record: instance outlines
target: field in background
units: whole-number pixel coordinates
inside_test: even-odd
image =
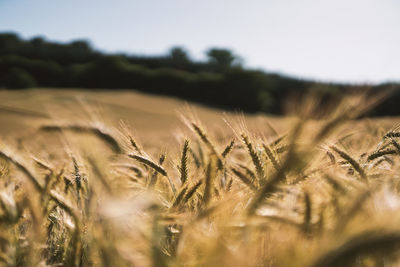
[[[0,134],[13,134],[23,129],[31,128],[36,122],[53,120],[61,122],[69,121],[82,122],[90,122],[92,115],[96,116],[108,126],[117,127],[122,120],[132,125],[138,133],[146,135],[155,133],[159,136],[170,135],[176,128],[182,126],[180,115],[188,110],[187,107],[193,108],[201,120],[205,122],[211,122],[209,127],[218,127],[224,117],[232,118],[240,116],[232,113],[195,104],[189,104],[184,101],[170,97],[158,96],[124,90],[120,91],[108,91],[52,89],[28,89],[30,90],[0,91],[0,124],[8,126],[0,128]],[[265,123],[266,115],[247,115],[246,120],[251,128],[264,128],[256,126]],[[269,121],[277,121],[278,116],[269,116]]]
[[[159,96],[123,90],[121,91],[95,90],[39,89],[29,89],[12,91],[6,90],[0,91],[0,124],[4,126],[0,128],[0,136],[5,137],[19,135],[23,136],[42,123],[50,122],[61,123],[89,123],[94,121],[99,121],[110,127],[119,127],[122,120],[131,126],[139,136],[149,136],[153,138],[153,134],[162,139],[172,137],[178,128],[185,128],[181,119],[181,115],[187,115],[188,110],[192,110],[202,122],[213,130],[224,133],[227,129],[224,119],[236,121],[244,118],[247,126],[250,130],[272,135],[271,125],[278,131],[282,131],[290,126],[291,121],[282,116],[259,114],[244,114],[239,111],[235,113],[225,111],[191,103],[171,97]],[[379,127],[390,127],[400,121],[397,117],[367,119]]]
[[[101,123],[108,127],[120,128],[122,122],[128,125],[147,148],[153,145],[167,147],[169,142],[176,142],[176,135],[187,128],[182,121],[181,115],[187,114],[190,110],[194,112],[202,122],[218,135],[223,136],[227,134],[232,136],[232,133],[227,133],[227,126],[223,119],[238,121],[245,117],[239,112],[234,113],[202,106],[197,104],[189,104],[185,101],[170,97],[158,96],[129,91],[107,91],[52,89],[30,89],[32,90],[0,91],[0,126],[0,136],[13,143],[17,137],[25,140],[29,144],[31,139],[35,144],[39,140],[48,142],[47,138],[54,139],[54,135],[44,137],[36,132],[38,127],[43,124],[80,124]],[[289,124],[277,116],[268,116],[262,114],[258,115],[246,115],[245,120],[249,128],[267,134],[271,134],[271,130],[268,124],[272,124],[279,129],[287,128]]]
[[[195,105],[190,106],[179,100],[123,91],[36,90],[0,91],[0,266],[297,266],[327,267],[340,266],[398,266],[400,239],[400,135],[398,118],[355,119],[368,104],[361,96],[350,96],[322,120],[312,120],[313,106],[318,106],[317,99],[312,99],[295,109],[295,116],[239,115]]]

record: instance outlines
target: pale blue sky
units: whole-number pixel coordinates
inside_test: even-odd
[[[268,71],[280,72],[297,76],[322,80],[361,82],[377,82],[389,80],[400,81],[400,0],[394,0],[215,0],[68,0],[0,0],[0,31],[15,31],[25,37],[42,35],[51,40],[64,41],[80,38],[89,39],[95,47],[107,51],[120,51],[137,54],[164,54],[172,45],[182,45],[188,49],[193,58],[202,58],[206,49],[213,46],[230,48],[243,57],[247,66],[261,68]]]

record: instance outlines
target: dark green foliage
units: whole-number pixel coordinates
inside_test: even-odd
[[[20,73],[23,71],[29,74],[34,82],[29,84],[25,87],[43,86],[47,87],[54,86],[52,87],[62,86],[65,84],[64,80],[65,80],[63,68],[58,64],[54,62],[50,62],[39,60],[33,59],[29,59],[24,57],[13,55],[0,56],[0,87],[2,86],[1,81],[4,80],[4,84],[3,85],[7,88],[13,89],[16,87],[11,87],[6,84],[7,79],[7,75],[14,69],[18,69]],[[1,76],[5,74],[5,76]]]
[[[5,77],[4,83],[7,88],[14,89],[20,89],[32,87],[36,86],[36,82],[34,78],[28,72],[23,69],[19,68],[11,68],[8,72]]]
[[[227,109],[251,112],[265,112],[281,114],[286,111],[283,103],[287,103],[287,98],[300,99],[310,92],[320,96],[319,108],[326,112],[339,101],[346,91],[354,92],[360,89],[351,85],[319,83],[256,70],[246,69],[241,66],[241,60],[232,51],[221,48],[212,48],[207,51],[208,62],[193,61],[185,49],[181,47],[172,47],[168,54],[160,56],[144,56],[117,54],[104,54],[93,49],[87,41],[80,40],[65,44],[50,42],[38,36],[30,40],[20,39],[18,35],[11,33],[0,33],[0,87],[12,89],[34,87],[67,87],[107,89],[133,89],[146,92],[180,97],[181,98]],[[392,90],[393,97],[388,98],[368,115],[398,115],[397,103],[400,98],[400,86],[396,84],[384,84],[372,88],[371,93],[378,93],[388,89]]]
[[[210,64],[214,65],[217,70],[223,71],[229,69],[235,61],[236,57],[231,51],[226,49],[213,48],[207,51],[207,55],[209,59]]]
[[[180,47],[173,47],[170,51],[170,59],[175,68],[186,68],[186,66],[190,64],[190,61],[189,56],[184,48]]]

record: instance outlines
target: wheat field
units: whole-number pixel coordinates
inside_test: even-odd
[[[373,108],[374,101],[360,95],[348,96],[335,108],[315,119],[319,99],[310,98],[295,106],[292,113],[282,117],[236,114],[184,103],[180,100],[123,92],[114,93],[35,89],[27,91],[1,92],[0,117],[0,266],[306,266],[319,267],[342,266],[400,266],[400,131],[398,118],[358,119],[369,108]]]

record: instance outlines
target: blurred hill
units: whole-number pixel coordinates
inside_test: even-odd
[[[119,89],[135,90],[148,93],[172,96],[230,110],[239,110],[247,112],[264,112],[276,114],[282,114],[289,99],[299,98],[311,92],[320,95],[324,102],[336,103],[346,92],[365,90],[376,92],[391,89],[392,95],[375,109],[370,115],[400,115],[400,110],[396,107],[400,98],[400,84],[385,84],[370,86],[343,84],[326,83],[300,79],[262,71],[244,68],[241,63],[241,59],[231,51],[223,48],[210,48],[207,52],[207,61],[195,61],[191,59],[187,51],[181,47],[172,47],[168,54],[160,56],[144,56],[121,54],[107,54],[94,50],[87,41],[79,40],[64,44],[47,41],[40,37],[24,40],[14,33],[0,33],[0,88],[15,89],[37,87],[66,88]]]

